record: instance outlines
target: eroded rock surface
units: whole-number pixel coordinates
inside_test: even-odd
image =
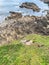
[[[0,25],[0,44],[9,43],[9,42],[14,40],[17,39],[21,38],[28,34],[33,34],[31,33],[35,34],[34,33],[46,35],[49,35],[49,21],[48,23],[49,19],[45,16],[45,17],[31,16],[20,16],[22,17],[17,16],[13,18],[14,17],[11,17],[11,20],[10,18],[5,20],[6,21],[1,24]],[[10,15],[12,16],[14,15]],[[7,16],[7,18],[8,18],[8,17]]]
[[[36,4],[28,2],[24,2],[26,3],[23,3],[19,6],[22,8],[32,9],[34,11],[39,12],[40,10],[40,9]]]

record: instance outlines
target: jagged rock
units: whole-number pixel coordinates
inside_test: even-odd
[[[49,31],[47,28],[47,27],[49,23],[48,21],[47,23],[47,18],[43,17],[42,16],[39,20],[39,18],[36,20],[37,22],[35,29],[35,31],[40,32],[38,33],[43,33],[45,35],[49,35],[48,31]]]
[[[26,3],[23,3],[19,6],[22,8],[33,9],[31,10],[35,11],[39,12],[40,10],[40,9],[36,4],[28,2],[24,2]]]
[[[13,12],[11,11],[9,12],[10,14],[11,15],[4,19],[6,20],[10,19],[14,19],[17,18],[17,19],[22,17],[22,14],[17,12]]]
[[[48,9],[46,16],[49,21],[49,11]]]

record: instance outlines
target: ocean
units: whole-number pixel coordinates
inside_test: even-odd
[[[39,0],[0,0],[0,22],[2,22],[6,16],[7,17],[9,14],[10,16],[9,11],[21,12],[23,15],[30,15],[41,16],[46,14],[46,12],[42,13],[42,11],[47,10],[49,9],[48,5],[44,3]],[[32,2],[36,4],[37,4],[38,7],[41,8],[40,12],[34,12],[33,10],[24,8],[23,9],[19,7],[23,2]]]

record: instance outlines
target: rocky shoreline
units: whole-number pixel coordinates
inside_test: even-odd
[[[22,16],[22,14],[18,13],[15,12],[15,13],[12,12],[9,19],[9,16],[6,18],[4,23],[0,24],[0,42],[1,44],[8,43],[13,40],[15,40],[23,37],[28,34],[35,34],[36,32],[36,34],[49,35],[49,21],[47,17],[44,17],[32,16],[27,15],[29,16]],[[13,16],[14,15],[16,16]]]
[[[10,11],[10,16],[7,16],[7,18],[5,18],[4,22],[0,24],[0,45],[3,44],[5,44],[6,42],[6,44],[11,42],[12,41],[17,39],[22,38],[27,35],[30,34],[38,34],[45,35],[49,35],[49,11],[48,14],[45,16],[39,16],[41,17],[37,16],[32,16],[34,15],[30,16],[30,15],[23,16],[21,13],[15,12]],[[27,5],[28,5],[28,4],[27,3]],[[21,4],[21,6],[22,6],[22,5]]]

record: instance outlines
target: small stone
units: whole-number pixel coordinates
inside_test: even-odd
[[[21,40],[22,43],[26,45],[31,45],[32,44],[32,40],[27,40],[23,39],[25,40]]]
[[[49,25],[47,25],[47,28],[49,28]]]
[[[49,19],[47,22],[49,23]]]

